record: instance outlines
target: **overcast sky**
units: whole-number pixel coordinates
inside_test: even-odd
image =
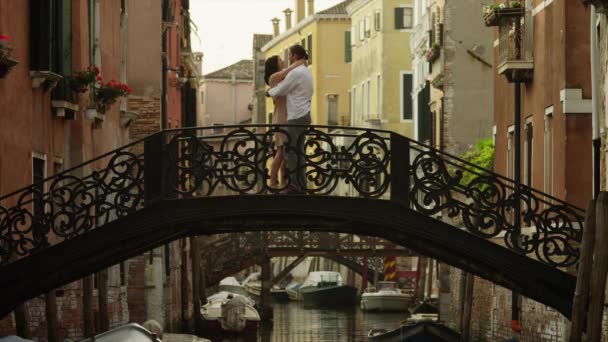
[[[272,34],[272,24],[270,20],[274,17],[281,19],[279,31],[283,32],[285,27],[283,10],[287,8],[295,9],[295,0],[190,0],[190,16],[198,28],[198,37],[193,33],[192,38],[193,50],[204,52],[203,67],[203,73],[206,74],[234,63],[242,59],[252,59],[252,54],[253,33]],[[341,2],[343,0],[315,0],[315,10],[320,11]],[[295,13],[292,17],[292,21],[295,25]]]

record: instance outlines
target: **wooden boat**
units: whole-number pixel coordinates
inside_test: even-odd
[[[356,304],[357,298],[357,289],[348,285],[344,285],[341,274],[337,272],[325,271],[317,271],[310,273],[305,281],[302,285],[299,290],[302,295],[303,299],[305,305],[320,306],[348,306]]]
[[[253,273],[252,273],[244,280],[242,284],[244,287],[248,295],[256,297],[260,297],[261,295],[261,275],[259,272],[255,272]]]
[[[414,323],[408,324],[391,331],[387,331],[383,329],[372,329],[368,334],[368,342],[461,342],[461,335],[455,331],[439,323],[432,321],[421,321]]]
[[[201,313],[205,327],[205,331],[211,334],[240,333],[256,333],[260,322],[260,317],[257,311],[254,307],[254,302],[248,297],[227,292],[221,292],[207,298],[209,302],[201,307]]]
[[[284,302],[288,302],[290,299],[286,289],[282,289],[277,286],[271,288],[270,293],[271,293],[271,297],[274,302],[278,302],[280,303]]]
[[[82,342],[128,342],[161,342],[159,337],[136,323],[129,323],[97,335],[91,338],[82,340]]]
[[[377,290],[373,287],[366,289],[366,292],[362,294],[360,305],[361,309],[365,311],[407,311],[407,310],[412,298],[407,294],[398,289],[395,282],[385,281],[379,281]]]
[[[242,285],[238,281],[235,277],[228,277],[221,280],[218,287],[220,292],[224,291],[242,295],[247,295],[247,291],[246,291],[244,286]]]

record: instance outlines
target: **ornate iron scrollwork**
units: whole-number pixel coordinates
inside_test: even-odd
[[[572,266],[578,262],[584,212],[578,208],[524,186],[517,193],[515,184],[510,180],[454,157],[389,132],[366,129],[311,126],[306,128],[300,137],[290,137],[285,126],[225,126],[222,134],[216,134],[214,128],[200,128],[169,130],[129,145],[60,174],[0,198],[0,264],[5,264],[67,239],[71,239],[144,207],[144,161],[149,154],[155,165],[151,170],[161,178],[153,180],[162,185],[162,189],[148,192],[165,199],[213,196],[283,193],[290,184],[288,179],[278,187],[269,186],[269,169],[277,150],[274,138],[281,135],[285,142],[285,153],[294,153],[299,160],[299,170],[286,169],[286,175],[294,175],[303,169],[305,178],[300,186],[309,195],[351,196],[381,199],[391,191],[391,179],[410,176],[403,190],[408,192],[410,207],[426,215],[444,214],[456,226],[485,239],[501,239],[503,245],[556,267]],[[402,157],[391,153],[392,138],[407,140],[411,162],[402,169],[391,169],[391,161]],[[147,145],[156,147],[145,156],[134,152],[136,145]],[[464,185],[464,173],[474,173],[473,180]],[[520,201],[521,215],[515,218],[513,208]],[[296,150],[294,142],[301,139],[305,150]],[[516,228],[516,219],[522,222],[523,229]],[[407,153],[407,148],[398,153]]]

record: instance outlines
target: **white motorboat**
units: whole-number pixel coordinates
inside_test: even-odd
[[[255,273],[252,273],[244,280],[242,285],[244,286],[245,290],[248,294],[252,296],[259,297],[261,296],[261,273],[257,272],[253,272]]]
[[[387,281],[380,281],[378,284],[378,290],[372,287],[367,289],[362,295],[360,305],[361,309],[365,311],[406,311],[412,300],[411,296],[398,289],[395,282]]]
[[[205,327],[206,331],[212,334],[233,333],[256,333],[260,321],[260,317],[254,306],[254,301],[245,296],[223,291],[207,298],[209,302],[201,307],[201,313],[206,325]]]
[[[221,280],[218,287],[220,292],[223,291],[229,292],[242,295],[247,295],[247,293],[244,286],[234,277],[228,277]]]

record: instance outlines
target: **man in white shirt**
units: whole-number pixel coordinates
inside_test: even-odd
[[[287,125],[298,125],[298,127],[288,126],[287,131],[290,137],[289,144],[285,150],[285,159],[289,181],[288,192],[300,192],[306,188],[305,171],[305,135],[303,134],[311,123],[311,117],[310,112],[313,89],[313,80],[311,71],[305,65],[301,65],[290,72],[281,83],[268,91],[269,95],[273,97],[278,96],[287,96]],[[308,60],[308,55],[303,47],[299,45],[294,45],[289,48],[289,59],[291,63],[304,59]]]

